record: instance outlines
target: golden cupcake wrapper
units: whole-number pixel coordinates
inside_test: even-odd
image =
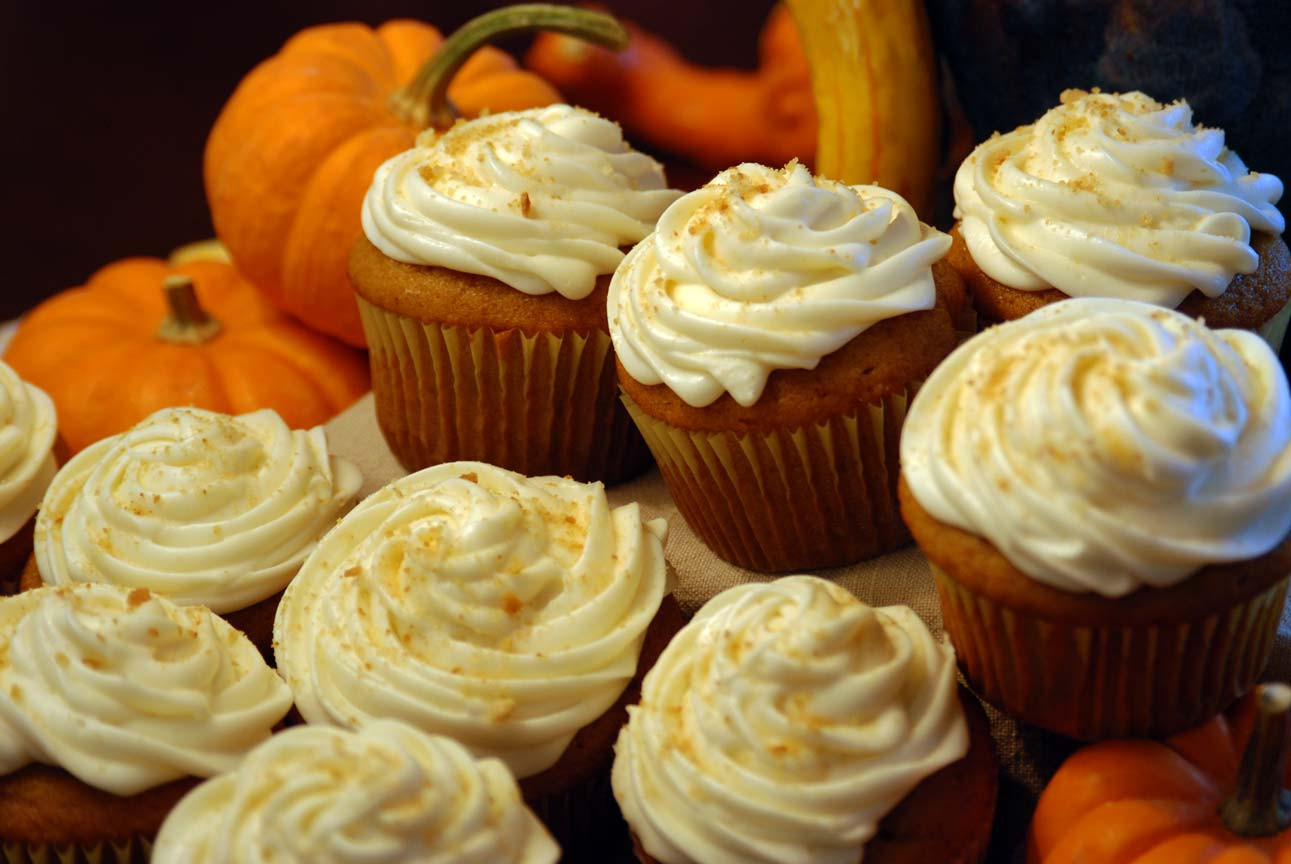
[[[619,401],[610,337],[601,331],[527,334],[515,329],[471,328],[416,321],[357,298],[368,343],[378,423],[394,455],[409,470],[461,459],[479,460],[531,476],[556,475],[614,483],[641,473],[649,464],[649,454]]]
[[[35,845],[0,841],[0,851],[6,864],[143,864],[151,858],[152,841],[142,837],[136,837],[121,843],[106,842],[90,846],[71,844],[66,845],[46,844]]]
[[[1279,352],[1283,344],[1289,321],[1291,321],[1291,302],[1288,302],[1283,308],[1255,331],[1270,345],[1275,354]]]
[[[1205,617],[1137,626],[1079,625],[1020,613],[964,586],[937,566],[932,564],[945,628],[955,648],[963,674],[978,693],[1006,713],[1042,728],[1084,740],[1126,737],[1162,737],[1188,729],[1219,712],[1253,686],[1268,661],[1287,591],[1288,578],[1230,608],[1214,610]]]
[[[687,431],[647,415],[625,392],[622,398],[654,456],[673,499],[692,529],[720,557],[747,570],[781,572],[842,566],[898,548],[908,542],[909,535],[899,515],[896,498],[900,432],[914,384],[873,404],[863,404],[824,423],[757,433]]]

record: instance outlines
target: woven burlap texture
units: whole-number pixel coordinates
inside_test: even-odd
[[[688,615],[717,593],[738,584],[776,578],[740,569],[719,559],[698,539],[677,511],[657,470],[607,491],[613,505],[638,502],[647,518],[662,517],[670,522],[665,554],[677,577],[674,593]],[[1015,722],[987,706],[1002,773],[1001,815],[996,827],[1007,835],[995,838],[1000,861],[1015,858],[1035,796],[1076,743]],[[914,546],[858,565],[817,572],[845,587],[862,600],[874,606],[901,604],[911,607],[935,633],[941,634],[942,624],[933,581],[926,561]],[[362,494],[366,495],[405,473],[384,442],[376,423],[372,398],[370,394],[326,425],[333,451],[357,464],[365,476]],[[1291,682],[1291,604],[1283,611],[1273,655],[1264,678]]]

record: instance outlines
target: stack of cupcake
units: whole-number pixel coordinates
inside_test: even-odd
[[[369,341],[379,427],[409,473],[356,504],[359,471],[330,453],[322,430],[292,430],[270,411],[236,417],[172,408],[80,453],[53,475],[54,418],[38,392],[3,374],[6,518],[0,528],[16,544],[43,493],[21,594],[0,601],[0,799],[0,837],[8,860],[40,860],[51,851],[130,860],[156,844],[155,861],[337,860],[557,861],[561,848],[622,810],[641,863],[981,861],[987,852],[998,772],[982,709],[955,674],[1011,716],[1072,736],[1163,735],[1199,722],[1250,688],[1266,662],[1291,573],[1291,393],[1270,347],[1285,330],[1291,283],[1275,178],[1248,173],[1217,131],[1194,128],[1186,104],[1160,105],[1141,95],[1071,94],[1039,123],[983,144],[955,180],[962,222],[950,236],[928,227],[895,192],[815,177],[802,165],[732,167],[689,195],[668,189],[659,164],[628,147],[615,124],[569,105],[492,115],[425,138],[375,172],[349,267]],[[723,560],[768,574],[848,565],[916,541],[932,564],[951,647],[906,607],[875,608],[826,579],[799,574],[718,593],[687,624],[669,592],[664,523],[608,501],[603,487],[645,470],[650,452],[690,528]],[[970,302],[983,322],[1003,322],[955,348]],[[270,736],[295,702],[297,727]]]

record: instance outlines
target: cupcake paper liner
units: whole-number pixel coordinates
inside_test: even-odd
[[[1192,727],[1214,715],[1247,691],[1257,680],[1267,662],[1287,592],[1287,577],[1231,608],[1217,609],[1205,617],[1132,626],[1080,625],[1020,613],[962,585],[932,564],[945,627],[954,645],[963,674],[980,695],[1006,713],[1042,728],[1084,740],[1126,737],[1163,737]]]
[[[872,404],[862,404],[823,423],[756,433],[686,431],[647,415],[625,392],[622,398],[657,461],[667,486],[682,515],[707,546],[729,563],[760,572],[783,572],[845,565],[895,549],[910,540],[897,508],[898,442],[907,407],[917,387],[911,386]]]
[[[530,476],[555,475],[614,483],[641,473],[649,464],[649,454],[619,401],[610,337],[601,331],[527,334],[517,329],[470,328],[422,322],[380,308],[359,297],[358,302],[369,344],[373,388],[379,425],[396,458],[409,470],[454,460],[480,460]]]
[[[625,860],[630,853],[628,830],[613,795],[609,765],[587,782],[567,791],[526,802],[551,833],[563,850],[562,864],[598,864],[602,862]]]
[[[90,846],[41,844],[35,845],[0,841],[0,851],[6,864],[144,864],[150,859],[152,844],[147,838],[137,837],[121,843],[106,842]]]

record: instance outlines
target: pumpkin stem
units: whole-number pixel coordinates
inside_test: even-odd
[[[626,47],[629,38],[626,30],[615,18],[603,12],[545,3],[529,3],[505,7],[483,14],[469,21],[447,38],[406,87],[396,90],[390,99],[390,108],[405,122],[418,128],[447,129],[459,115],[447,98],[448,86],[455,74],[477,49],[499,37],[538,30],[550,30],[574,36],[617,51]]]
[[[181,275],[170,275],[163,280],[163,288],[169,312],[154,335],[159,339],[166,342],[186,344],[201,344],[213,338],[221,329],[221,322],[209,316],[198,300],[193,281],[190,277]]]
[[[1255,837],[1274,836],[1291,826],[1291,791],[1284,789],[1282,784],[1287,762],[1288,734],[1291,729],[1291,688],[1285,684],[1263,684],[1256,689],[1256,720],[1239,769],[1235,788],[1221,806],[1220,815],[1226,827],[1236,835]]]

